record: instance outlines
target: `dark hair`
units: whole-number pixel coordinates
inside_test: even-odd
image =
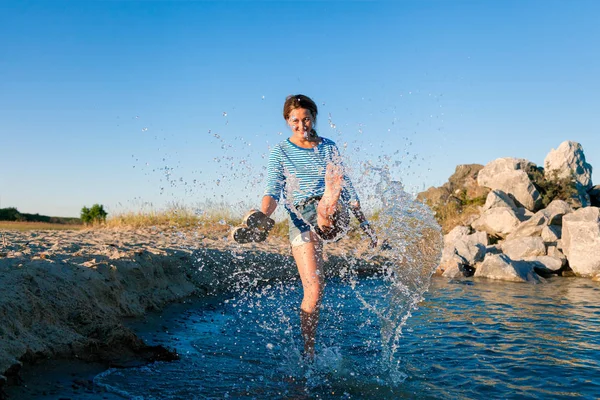
[[[314,101],[307,96],[300,94],[287,96],[284,104],[283,111],[283,116],[286,121],[289,117],[290,113],[295,109],[300,108],[308,109],[311,113],[315,121],[318,113],[317,106]]]

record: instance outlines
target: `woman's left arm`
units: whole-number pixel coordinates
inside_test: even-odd
[[[378,239],[374,229],[370,225],[360,206],[360,204],[358,201],[354,201],[349,204],[352,212],[359,222],[361,228],[371,241],[371,247],[374,248],[378,245]]]

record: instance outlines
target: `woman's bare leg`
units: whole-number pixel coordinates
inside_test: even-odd
[[[304,340],[304,352],[311,360],[314,356],[315,339],[319,316],[319,308],[321,300],[323,286],[322,269],[323,260],[322,255],[322,245],[315,234],[311,233],[311,237],[314,241],[298,246],[292,247],[292,252],[299,272],[303,287],[303,298],[300,309],[300,318],[302,335]]]
[[[330,228],[334,225],[333,216],[337,209],[339,199],[341,194],[343,178],[343,172],[340,166],[331,163],[327,165],[325,177],[325,189],[324,194],[318,204],[317,209],[317,223],[320,229],[324,229]]]

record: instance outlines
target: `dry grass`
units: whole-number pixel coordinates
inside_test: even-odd
[[[436,212],[436,218],[442,228],[442,232],[446,234],[455,227],[461,225],[467,225],[467,221],[469,221],[473,215],[477,215],[480,214],[479,206],[475,204],[471,204],[460,208],[456,207],[452,204],[435,208]]]
[[[94,225],[94,227],[100,228],[104,227],[113,228],[157,228],[163,230],[180,230],[185,231],[192,230],[205,237],[214,239],[221,238],[229,233],[233,227],[240,225],[242,221],[241,217],[235,215],[229,208],[223,207],[214,207],[208,211],[196,212],[192,209],[188,207],[178,206],[172,206],[171,208],[160,211],[153,210],[149,211],[134,212],[130,212],[113,215],[103,224]],[[277,222],[270,236],[282,237],[287,236],[288,228],[287,221]]]
[[[30,222],[8,221],[0,221],[0,230],[13,230],[20,231],[43,230],[80,230],[84,228],[84,225],[66,224],[49,223],[39,222]]]

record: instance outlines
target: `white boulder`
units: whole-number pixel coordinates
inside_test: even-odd
[[[503,238],[514,231],[521,222],[512,208],[506,207],[497,207],[495,208],[491,208],[487,210],[477,219],[470,224],[474,229],[488,233],[489,235]]]
[[[504,241],[501,246],[503,253],[513,260],[522,260],[529,257],[542,256],[546,255],[546,249],[543,240],[540,236],[534,236],[532,237],[525,237]]]
[[[557,225],[551,225],[547,226],[544,226],[541,232],[541,236],[544,242],[547,243],[554,243],[558,241],[561,237],[561,235],[562,227]]]
[[[555,176],[558,178],[567,178],[572,176],[576,181],[587,190],[592,189],[592,166],[586,162],[584,153],[581,144],[571,141],[565,141],[559,145],[557,149],[553,149],[549,152],[544,161],[544,172],[546,179],[551,179]]]
[[[465,277],[468,273],[469,269],[477,262],[483,260],[488,242],[487,236],[485,232],[477,232],[471,233],[470,227],[458,226],[444,236],[444,247],[442,253],[442,257],[438,268],[443,271],[460,269],[459,270],[465,272]]]
[[[519,204],[528,209],[533,211],[537,209],[541,206],[541,196],[529,178],[527,172],[528,168],[535,165],[524,159],[508,158],[500,158],[489,163],[479,172],[477,180],[479,185],[483,186],[496,190],[500,190],[512,196]]]
[[[522,222],[512,233],[507,236],[507,241],[521,237],[536,236],[540,236],[545,226],[552,225],[562,225],[562,220],[564,215],[572,212],[572,209],[567,202],[560,200],[554,200],[544,209],[539,211],[526,221]]]
[[[486,196],[486,202],[480,211],[484,212],[492,208],[503,207],[508,207],[516,211],[517,207],[513,200],[506,193],[501,190],[493,190]]]
[[[542,282],[542,278],[534,271],[533,264],[525,261],[514,261],[504,254],[498,255],[488,255],[481,264],[479,264],[475,272],[474,276],[483,278],[515,282],[528,282],[537,283]]]
[[[570,266],[574,273],[580,276],[587,277],[592,277],[600,273],[600,209],[597,207],[585,207],[577,210],[567,215],[563,218],[563,222],[561,243],[564,254],[566,255]]]
[[[535,262],[540,264],[538,265],[534,265],[534,270],[539,273],[539,272],[546,273],[556,273],[561,270],[564,265],[565,260],[559,258],[545,255],[547,256],[526,257],[523,261]]]

